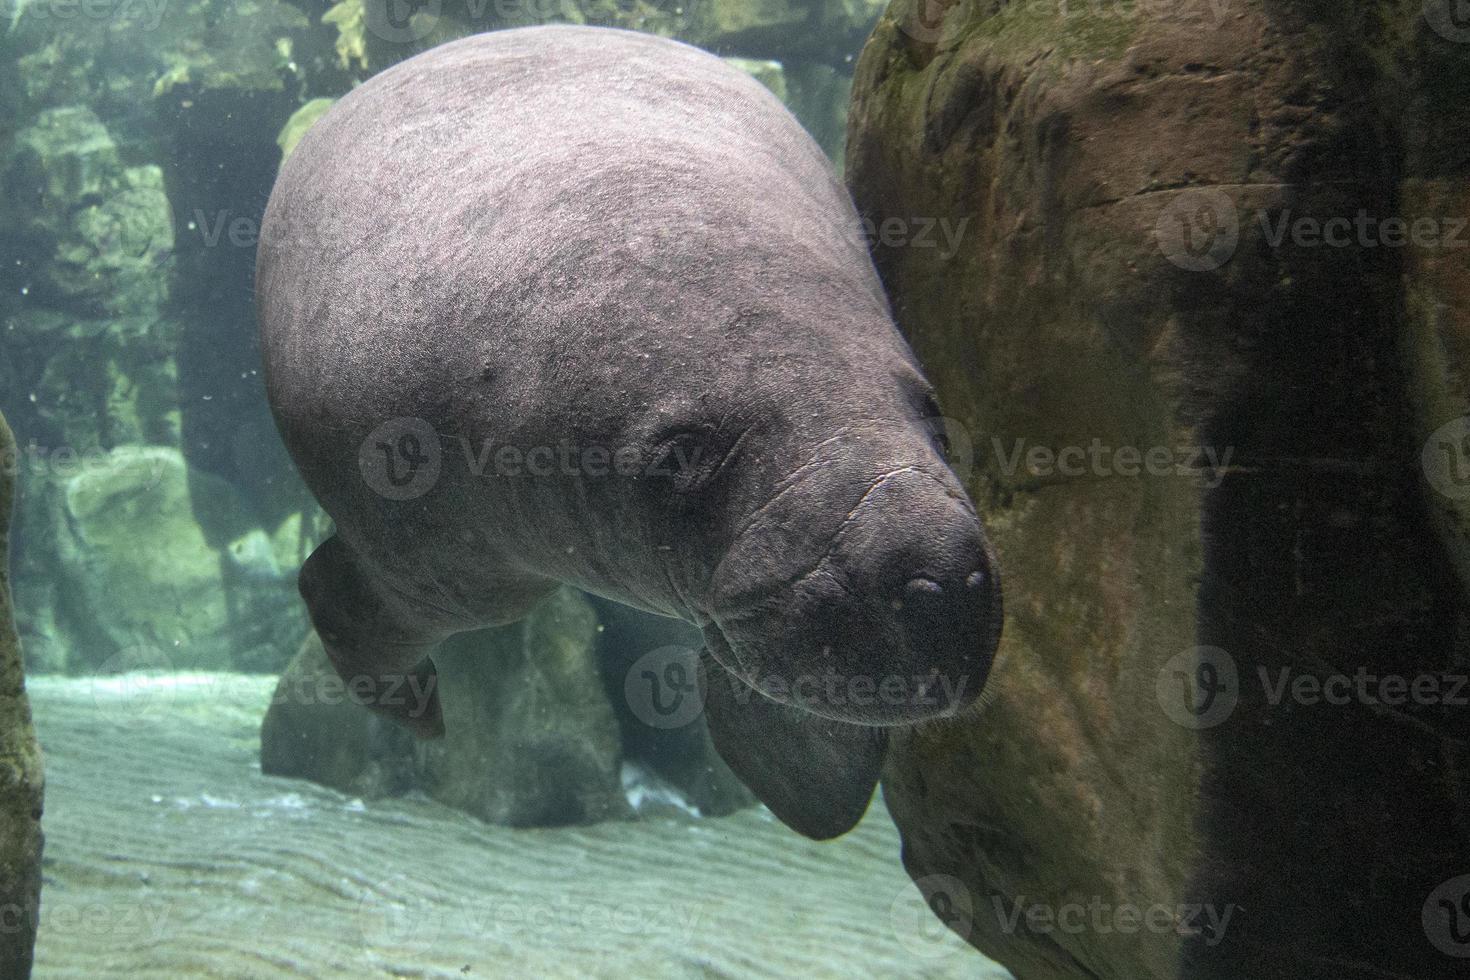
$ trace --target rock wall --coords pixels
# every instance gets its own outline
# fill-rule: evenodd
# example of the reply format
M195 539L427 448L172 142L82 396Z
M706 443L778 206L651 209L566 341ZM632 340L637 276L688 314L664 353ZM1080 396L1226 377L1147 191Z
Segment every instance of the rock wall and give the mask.
M30 973L40 897L43 836L40 825L43 791L42 765L25 691L20 652L11 611L8 566L9 520L13 504L15 443L4 417L0 414L0 976L24 980Z
M1024 979L1449 977L1463 970L1470 900L1464 676L1470 663L1462 570L1469 484L1463 293L1470 265L1465 136L1470 37L1436 2L1331 5L1281 0L1103 3L895 0L860 57L851 112L847 171L897 314L963 438L958 456L992 531L1006 576L1008 623L987 709L895 739L884 784L910 872L942 920Z

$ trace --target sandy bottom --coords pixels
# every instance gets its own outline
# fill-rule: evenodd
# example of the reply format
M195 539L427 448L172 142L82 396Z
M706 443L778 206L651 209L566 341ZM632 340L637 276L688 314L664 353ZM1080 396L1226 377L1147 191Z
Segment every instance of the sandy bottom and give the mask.
M896 977L1001 980L1009 975L938 925L898 865L898 836L880 801L856 831L833 843L813 844L786 830L762 809L718 819L662 817L582 828L519 830L490 826L425 799L362 802L304 782L261 776L256 732L275 681L265 677L192 675L172 678L32 679L30 689L47 765L45 888L36 966L38 980L56 977Z

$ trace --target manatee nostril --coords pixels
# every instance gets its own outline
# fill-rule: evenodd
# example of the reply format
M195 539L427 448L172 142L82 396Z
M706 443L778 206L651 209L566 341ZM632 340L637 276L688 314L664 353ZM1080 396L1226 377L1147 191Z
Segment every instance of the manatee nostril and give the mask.
M906 596L918 597L928 595L939 595L943 593L943 587L938 583L928 578L918 577L907 582L905 588Z

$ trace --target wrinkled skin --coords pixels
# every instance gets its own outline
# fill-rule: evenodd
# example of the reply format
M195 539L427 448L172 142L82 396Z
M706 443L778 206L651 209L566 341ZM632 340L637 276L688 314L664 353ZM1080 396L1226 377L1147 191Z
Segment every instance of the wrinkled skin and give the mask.
M432 680L431 650L451 632L517 620L561 582L698 626L706 638L707 713L721 753L784 820L813 837L840 833L862 814L882 760L882 728L958 711L980 694L1001 626L999 581L976 513L936 444L932 392L894 325L844 192L818 148L767 90L715 57L664 39L591 28L535 28L467 38L404 62L351 92L315 125L283 166L263 224L257 286L268 392L287 448L338 530L303 566L300 587L329 654L343 676ZM443 731L436 702L391 704L376 707L427 737ZM408 495L382 477L434 474Z

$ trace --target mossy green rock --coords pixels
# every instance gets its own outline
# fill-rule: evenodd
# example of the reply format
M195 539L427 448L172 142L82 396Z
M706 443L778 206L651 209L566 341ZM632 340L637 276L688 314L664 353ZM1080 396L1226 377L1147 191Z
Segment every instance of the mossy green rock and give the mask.
M1332 703L1275 686L1369 678L1438 679L1465 675L1470 614L1443 536L1459 509L1443 504L1438 528L1425 514L1424 435L1465 410L1464 253L1321 243L1273 228L1358 215L1457 218L1466 214L1465 46L1434 32L1421 3L1323 4L1295 0L1054 5L896 0L863 53L855 82L846 173L862 213L892 231L874 250L900 324L974 450L970 484L1000 552L1008 620L985 708L895 738L883 784L911 875L949 925L1024 980L1337 979L1347 975L1449 978L1463 969L1438 900L1468 870L1466 716L1444 683L1435 703ZM1026 462L1031 448L1081 451L1077 470ZM1112 451L1163 449L1170 463L1151 476ZM951 254L922 229L940 221L964 230ZM1193 446L1232 456L1221 470L1194 456Z
M282 679L262 727L262 770L268 774L305 778L359 795L378 796L417 790L490 822L518 826L541 826L591 822L630 815L621 784L622 751L618 723L596 666L597 618L584 597L563 589L519 624L452 636L434 655L447 735L442 741L420 742L343 695L344 690L313 633Z
M64 661L47 660L49 668L77 671L145 662L161 669L271 671L287 663L306 624L290 575L281 569L270 537L257 528L230 485L188 466L175 448L125 445L114 450L24 463L33 470L37 506L26 508L29 554L21 594L29 622L42 643L64 651Z
M4 417L0 415L0 976L22 980L30 975L36 925L38 921L41 881L43 775L40 751L35 736L26 694L19 646L10 604L8 565L9 526L13 503L15 465L15 443Z
M111 135L96 114L87 106L69 106L46 110L16 136L0 182L10 250L15 252L14 261L31 270L34 281L25 286L50 305L83 313L134 314L156 311L166 297L166 262L174 246L173 219L159 166L125 167Z
M277 144L281 150L282 161L288 157L313 124L335 103L336 99L324 98L317 98L309 101L294 112L277 138Z

